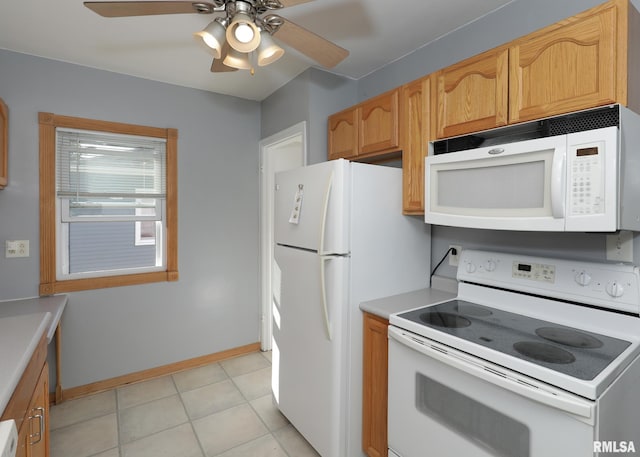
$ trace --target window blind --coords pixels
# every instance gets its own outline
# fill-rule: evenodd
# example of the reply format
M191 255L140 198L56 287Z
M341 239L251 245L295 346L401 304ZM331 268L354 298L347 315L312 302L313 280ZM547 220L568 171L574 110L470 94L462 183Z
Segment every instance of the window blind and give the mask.
M88 131L57 128L56 133L56 191L58 197L84 202L103 199L121 199L166 198L166 143L165 139L143 137L132 135L119 135Z

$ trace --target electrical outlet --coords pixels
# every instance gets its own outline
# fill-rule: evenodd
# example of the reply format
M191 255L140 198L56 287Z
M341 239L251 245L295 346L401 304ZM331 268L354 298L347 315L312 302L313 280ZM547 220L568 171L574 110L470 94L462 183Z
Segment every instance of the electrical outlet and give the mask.
M5 245L5 257L8 258L25 257L29 257L29 240L6 240Z
M456 254L453 254L453 252L449 252L449 265L452 266L458 266L459 262L459 258L462 248L461 246L457 245L451 245L449 246L450 250L452 248L456 250Z
M633 233L629 231L620 231L618 233L606 236L606 259L612 261L629 262L633 262Z

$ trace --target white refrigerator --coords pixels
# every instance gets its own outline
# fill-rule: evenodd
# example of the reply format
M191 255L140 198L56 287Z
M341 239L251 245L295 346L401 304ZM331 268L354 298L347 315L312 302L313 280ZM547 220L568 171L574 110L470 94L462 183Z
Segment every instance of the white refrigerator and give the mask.
M362 457L362 314L359 308L361 302L429 286L430 246L430 227L418 217L402 216L402 170L398 168L357 163L340 159L278 173L275 179L275 248L273 316L272 391L279 409L322 457Z

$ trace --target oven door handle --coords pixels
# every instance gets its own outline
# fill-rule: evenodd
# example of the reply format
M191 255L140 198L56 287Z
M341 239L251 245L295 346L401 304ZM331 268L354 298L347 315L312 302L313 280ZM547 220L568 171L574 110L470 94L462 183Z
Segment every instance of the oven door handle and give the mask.
M512 377L498 366L493 367L485 362L476 361L445 346L394 327L390 325L388 333L389 337L410 348L459 370L537 402L584 418L591 419L593 415L593 402L574 397L567 393L549 391L535 385L535 381L529 382Z

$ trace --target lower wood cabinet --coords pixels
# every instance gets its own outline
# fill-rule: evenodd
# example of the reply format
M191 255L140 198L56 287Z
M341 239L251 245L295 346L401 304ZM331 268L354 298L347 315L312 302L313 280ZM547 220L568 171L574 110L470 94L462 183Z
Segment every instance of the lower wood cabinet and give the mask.
M49 457L49 376L48 365L46 361L47 349L46 336L43 336L3 413L0 420L14 419L18 430L18 444L16 457Z
M369 313L363 313L363 411L362 441L363 451L370 457L386 457L388 453L387 424L388 350L388 320L379 317Z

